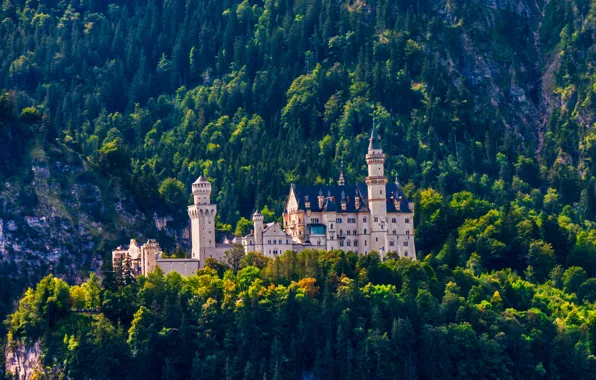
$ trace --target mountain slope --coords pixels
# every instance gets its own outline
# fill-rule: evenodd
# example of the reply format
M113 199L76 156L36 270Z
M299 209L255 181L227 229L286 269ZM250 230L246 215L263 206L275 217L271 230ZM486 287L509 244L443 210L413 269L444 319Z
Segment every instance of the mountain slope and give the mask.
M159 237L168 250L184 242L189 185L202 172L212 180L221 218L218 230L225 231L259 205L267 205L279 215L289 183L320 183L335 180L343 159L349 183L363 178L367 132L376 119L389 157L386 168L418 202L418 248L445 261L450 236L461 241L471 227L480 228L487 240L458 245L453 261L465 263L476 252L487 269L510 267L522 272L531 263L528 254L531 241L545 241L554 247L558 265L581 264L594 273L594 244L596 137L594 130L594 2L584 1L368 1L302 0L290 1L150 0L98 2L100 1L4 1L0 16L0 87L12 92L1 117L16 125L31 125L30 136L19 138L7 128L0 130L2 145L21 144L13 169L1 167L4 276L15 278L8 268L18 263L18 273L66 273L76 279L78 269L98 270L101 256L129 237ZM489 206L454 212L450 205L467 199L469 191L475 201ZM159 191L165 179L178 179L185 191ZM23 270L25 261L37 269ZM514 240L524 235L528 242Z

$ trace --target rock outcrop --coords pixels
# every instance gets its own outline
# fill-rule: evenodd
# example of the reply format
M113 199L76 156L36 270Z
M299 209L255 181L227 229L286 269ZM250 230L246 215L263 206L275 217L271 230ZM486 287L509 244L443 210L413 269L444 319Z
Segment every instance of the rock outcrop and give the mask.
M7 345L6 350L6 355L5 359L6 365L6 374L10 377L20 380L30 379L35 374L43 371L42 358L42 350L40 340L31 345L27 345L23 343L15 343Z

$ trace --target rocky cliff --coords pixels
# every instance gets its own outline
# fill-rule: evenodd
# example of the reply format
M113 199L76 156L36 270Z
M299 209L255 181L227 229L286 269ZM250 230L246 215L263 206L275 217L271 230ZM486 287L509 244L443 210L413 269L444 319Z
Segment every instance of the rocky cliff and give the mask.
M6 362L5 372L9 377L21 380L29 379L33 378L35 374L43 373L44 369L42 362L42 350L40 340L30 345L22 343L13 344L6 347L5 364Z
M36 141L28 150L20 170L22 175L12 177L0 187L0 253L2 260L16 266L19 275L35 279L48 273L59 274L72 281L78 281L88 271L99 271L103 257L118 244L127 243L131 237L140 240L161 237L167 249L180 243L185 248L188 244L188 234L184 225L172 225L172 217L168 215L159 216L150 210L147 216L140 210L132 196L117 182L103 177L91 168L73 152L62 146Z

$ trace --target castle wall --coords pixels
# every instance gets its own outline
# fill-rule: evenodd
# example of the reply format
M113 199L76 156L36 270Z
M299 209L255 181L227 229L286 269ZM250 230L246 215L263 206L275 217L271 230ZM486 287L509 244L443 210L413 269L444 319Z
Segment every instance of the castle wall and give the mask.
M192 259L158 259L156 262L157 267L158 267L166 274L172 272L176 272L184 276L190 276L195 274L199 268L199 261Z

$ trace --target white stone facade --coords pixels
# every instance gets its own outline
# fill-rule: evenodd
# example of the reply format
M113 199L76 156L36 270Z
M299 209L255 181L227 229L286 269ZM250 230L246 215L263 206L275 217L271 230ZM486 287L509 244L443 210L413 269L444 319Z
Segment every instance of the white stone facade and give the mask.
M286 202L285 212L283 216L284 228L273 224L263 227L263 216L257 211L253 216L254 232L243 238L243 245L246 251L256 251L272 257L288 250L300 251L305 248L350 251L362 254L377 251L383 257L390 252L395 252L401 257L416 259L416 253L414 239L414 203L408 200L398 183L388 183L384 170L385 155L382 150L379 137L374 127L366 157L368 172L365 184L347 185L342 171L337 186L308 186L292 185Z
M395 252L401 257L416 259L414 236L414 203L410 202L397 182L388 184L384 171L385 155L382 150L378 133L373 126L366 160L368 167L368 175L364 184L346 184L342 170L337 186L307 186L291 185L283 217L283 227L275 223L265 224L263 215L257 210L253 215L254 231L242 238L241 243L246 252L259 252L271 258L290 250L299 251L307 248L350 251L360 254L366 254L373 251L379 252L383 258L390 252ZM128 249L118 247L112 254L114 264L130 255L135 274L148 274L158 266L165 272L175 271L185 275L193 273L210 258L222 261L226 251L234 246L227 240L222 244L216 243L215 224L218 205L211 203L211 184L202 175L192 184L193 204L187 208L191 222L190 230L192 247L191 259L161 259L161 250L155 241L149 241L140 247L133 239Z

